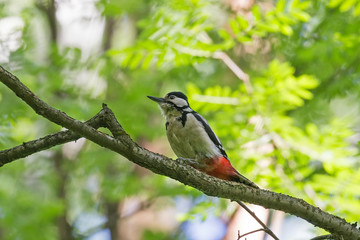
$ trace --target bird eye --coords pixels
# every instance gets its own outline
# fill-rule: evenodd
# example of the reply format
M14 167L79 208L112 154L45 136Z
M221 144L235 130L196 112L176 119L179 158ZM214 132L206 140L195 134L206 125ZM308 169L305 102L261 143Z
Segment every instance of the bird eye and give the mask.
M172 95L168 97L171 99L175 99L175 96Z

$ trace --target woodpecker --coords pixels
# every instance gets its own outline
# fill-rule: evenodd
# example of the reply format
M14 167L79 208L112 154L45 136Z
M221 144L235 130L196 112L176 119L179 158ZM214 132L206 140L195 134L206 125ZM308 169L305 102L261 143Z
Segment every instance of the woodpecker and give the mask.
M258 186L242 175L235 169L233 168L223 147L220 141L204 118L190 107L187 96L181 92L170 92L163 98L149 96L147 97L158 103L163 115L166 120L166 127L167 137L171 147L177 156L179 161L189 164L195 168L212 176L222 179L232 181L239 182L258 189Z

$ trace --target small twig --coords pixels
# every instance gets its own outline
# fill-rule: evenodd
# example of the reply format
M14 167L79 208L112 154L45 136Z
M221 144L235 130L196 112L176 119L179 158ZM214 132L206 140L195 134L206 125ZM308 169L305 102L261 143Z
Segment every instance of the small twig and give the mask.
M240 238L244 237L251 234L262 231L266 231L265 232L267 231L263 228L255 230L249 232L242 235L240 235L240 231L238 231L238 236L237 240L240 240Z
M213 58L222 60L233 73L240 79L244 82L247 92L247 93L251 94L253 91L248 74L247 74L230 58L225 52L221 51L217 51L213 53Z
M213 53L212 57L216 59L222 60L225 64L237 77L243 81L246 88L248 94L251 94L253 91L250 81L249 75L244 72L224 51L217 51ZM210 36L208 35L206 31L204 31L203 33L202 31L202 35L208 42L212 42L212 40Z
M239 205L247 211L263 228L263 232L264 231L270 235L273 239L278 240L280 239L265 225L267 224L265 224L257 217L255 213L250 210L244 203L240 201L236 201Z

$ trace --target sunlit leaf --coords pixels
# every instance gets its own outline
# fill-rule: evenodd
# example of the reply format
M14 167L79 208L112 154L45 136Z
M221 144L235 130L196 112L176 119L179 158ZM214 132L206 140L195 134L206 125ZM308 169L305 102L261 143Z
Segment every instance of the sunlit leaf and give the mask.
M347 11L353 7L357 1L358 0L344 0L340 7L340 11L344 12Z

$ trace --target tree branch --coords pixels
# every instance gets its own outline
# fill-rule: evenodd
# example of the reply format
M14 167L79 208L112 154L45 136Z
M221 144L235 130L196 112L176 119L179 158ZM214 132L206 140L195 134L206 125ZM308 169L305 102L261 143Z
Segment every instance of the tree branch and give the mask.
M0 167L15 160L26 157L40 151L48 149L57 145L60 145L68 142L75 141L81 137L80 135L68 130L64 131L61 131L29 142L25 142L21 145L6 150L0 151ZM102 110L92 118L84 123L96 129L104 126L102 118L104 114L104 110Z
M302 218L313 224L326 230L335 235L340 235L346 240L360 239L360 232L355 226L348 223L343 219L325 212L320 209L309 204L303 200L286 195L265 190L252 188L242 184L223 180L215 178L198 171L190 166L180 164L173 160L162 155L151 152L137 145L125 132L119 123L116 138L110 136L98 131L94 128L70 117L59 110L52 108L36 96L14 76L0 66L0 80L40 115L90 140L99 145L116 152L122 155L131 161L154 172L171 178L193 187L210 196L220 197L236 201L244 201L263 206L264 207L283 211ZM104 105L104 111L109 113L112 111ZM111 115L106 116L115 121Z

